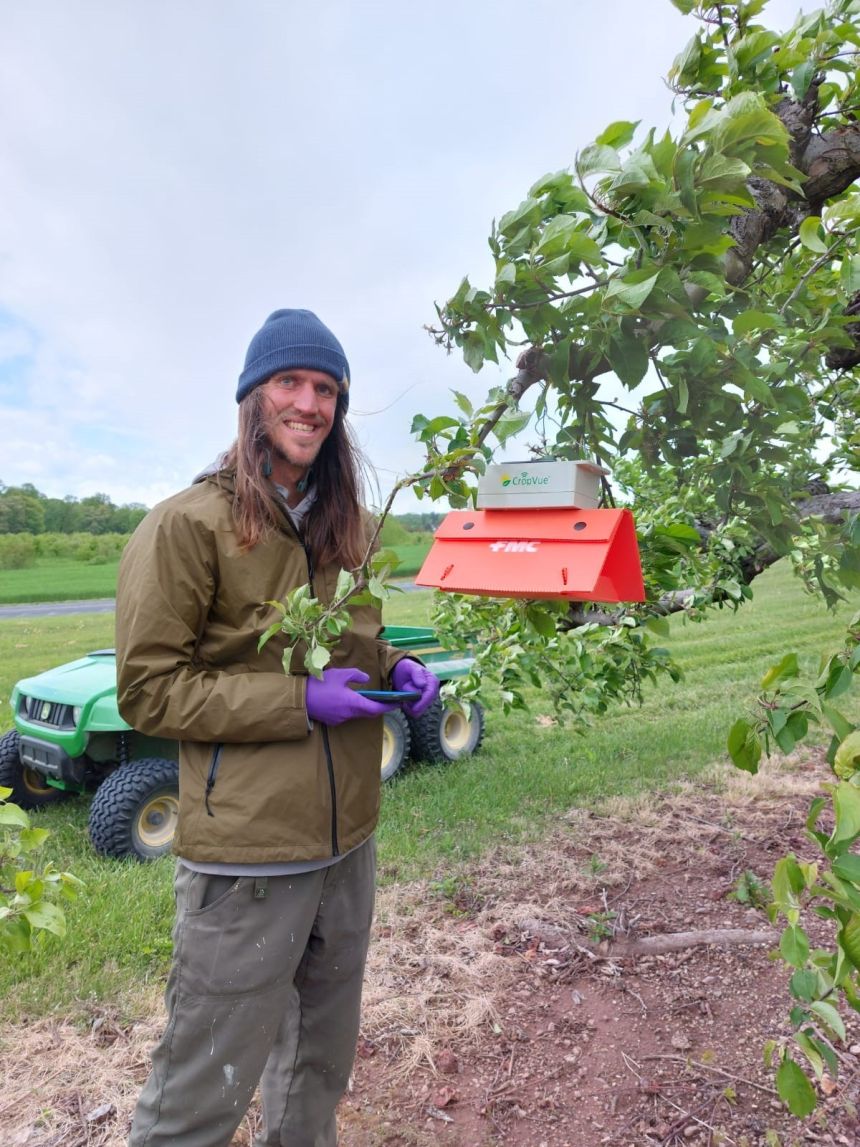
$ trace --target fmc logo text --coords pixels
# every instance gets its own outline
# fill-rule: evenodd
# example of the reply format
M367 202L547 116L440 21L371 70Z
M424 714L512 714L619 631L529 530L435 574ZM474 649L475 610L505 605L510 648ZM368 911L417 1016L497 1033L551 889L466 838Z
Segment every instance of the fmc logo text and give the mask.
M494 552L519 553L533 553L538 551L541 542L528 540L530 541L497 541L489 544L489 548Z

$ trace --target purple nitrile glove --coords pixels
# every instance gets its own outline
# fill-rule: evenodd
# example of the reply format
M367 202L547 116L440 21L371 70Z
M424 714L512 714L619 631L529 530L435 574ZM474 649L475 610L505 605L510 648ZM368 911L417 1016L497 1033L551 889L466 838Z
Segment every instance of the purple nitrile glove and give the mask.
M322 680L312 676L308 677L306 693L306 707L308 715L312 720L328 725L338 725L350 719L376 717L394 709L394 705L380 703L364 697L349 686L351 682L366 684L369 680L368 674L356 668L333 668L324 670Z
M402 707L408 717L417 717L424 713L438 697L440 689L440 681L432 672L416 661L406 658L397 663L391 673L392 686L398 690L418 691L422 695L416 700Z

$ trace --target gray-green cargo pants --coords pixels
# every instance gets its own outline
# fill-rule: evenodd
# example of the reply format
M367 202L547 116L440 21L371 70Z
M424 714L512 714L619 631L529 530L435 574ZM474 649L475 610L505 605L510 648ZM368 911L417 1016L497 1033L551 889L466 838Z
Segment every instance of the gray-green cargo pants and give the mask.
M373 907L376 857L375 840L370 840L330 867L296 876L269 877L265 880L205 875L178 864L176 878L177 915L174 930L174 958L166 993L168 1025L153 1053L152 1071L138 1101L128 1147L227 1147L260 1083L265 1128L254 1142L257 1147L336 1147L335 1108L348 1083L357 1041L362 983Z

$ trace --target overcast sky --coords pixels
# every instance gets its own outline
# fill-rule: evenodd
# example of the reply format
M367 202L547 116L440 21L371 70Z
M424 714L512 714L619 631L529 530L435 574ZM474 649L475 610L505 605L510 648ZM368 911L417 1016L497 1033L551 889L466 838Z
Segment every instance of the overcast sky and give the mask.
M276 307L309 307L334 329L352 365L351 418L385 492L395 478L420 465L421 453L408 434L412 416L449 409L451 387L478 397L514 372L509 366L474 375L458 357L444 355L422 328L465 274L483 284L491 275L487 239L492 219L517 205L540 174L569 166L575 154L612 120L634 118L663 128L671 118L671 95L661 78L696 27L666 0L441 0L434 4L379 0L0 0L0 482L31 483L50 496L108 493L114 501L152 504L185 484L235 436L235 385L250 337ZM785 28L799 6L789 0L771 0L763 21ZM417 508L405 494L394 512Z

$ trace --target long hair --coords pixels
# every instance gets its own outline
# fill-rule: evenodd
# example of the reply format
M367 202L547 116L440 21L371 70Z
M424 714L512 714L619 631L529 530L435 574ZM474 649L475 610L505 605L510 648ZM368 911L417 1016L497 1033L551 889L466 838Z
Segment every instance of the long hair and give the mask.
M317 567L332 562L348 569L355 569L365 556L369 536L362 504L363 479L367 465L344 418L343 404L338 400L333 425L313 465L313 475L316 497L303 523L303 539ZM236 472L232 509L235 526L243 549L247 550L270 538L282 527L285 513L266 470L270 468L269 422L262 387L256 387L239 404L237 439L223 458L222 469Z

